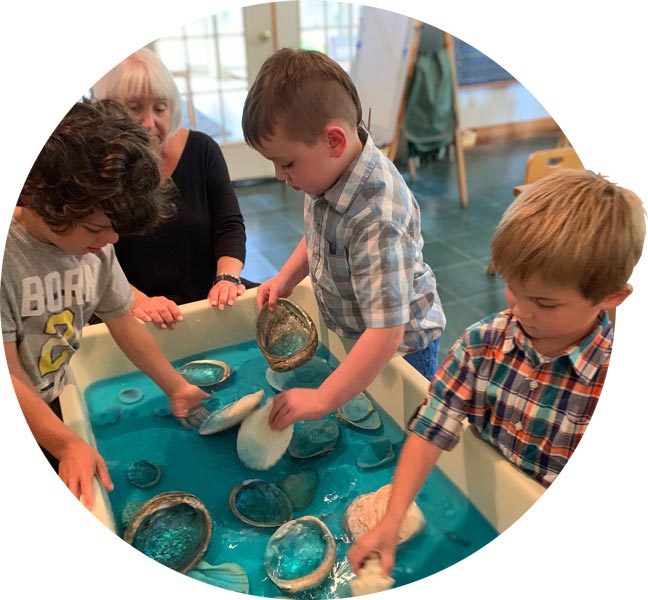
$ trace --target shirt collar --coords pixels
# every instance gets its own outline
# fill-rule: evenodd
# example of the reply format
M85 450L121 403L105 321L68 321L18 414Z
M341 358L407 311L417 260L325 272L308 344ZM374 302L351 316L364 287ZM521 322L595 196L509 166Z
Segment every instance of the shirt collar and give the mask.
M588 336L583 339L578 345L573 346L558 356L548 359L536 351L533 347L531 341L522 329L516 317L510 315L510 324L507 330L502 348L503 353L509 353L516 347L530 357L535 363L539 363L564 358L568 359L578 376L588 381L592 380L599 368L605 364L609 358L613 339L613 328L606 311ZM506 311L510 314L510 310Z
M344 213L349 207L361 190L363 185L370 175L379 160L380 151L375 145L370 135L362 124L358 128L358 134L363 145L361 153L348 167L336 183L323 194L314 196L314 200L324 200L339 213Z

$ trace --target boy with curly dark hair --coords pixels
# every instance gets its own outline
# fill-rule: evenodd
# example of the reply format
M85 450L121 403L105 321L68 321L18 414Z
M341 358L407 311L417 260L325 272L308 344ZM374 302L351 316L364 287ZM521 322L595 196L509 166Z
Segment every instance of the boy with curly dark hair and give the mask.
M104 322L124 354L169 396L173 415L182 419L192 407L196 406L208 395L186 381L170 364L148 330L131 313L132 291L116 258L113 246L120 234L144 232L174 212L160 181L157 156L151 148L147 132L117 102L105 101L94 104L85 102L74 105L44 145L25 182L10 225L3 261L1 286L3 342L12 382L20 405L32 433L65 484L89 508L94 504L93 481L95 475L109 491L114 487L101 454L62 422L58 398L66 379L67 366L81 342L83 327L95 312Z

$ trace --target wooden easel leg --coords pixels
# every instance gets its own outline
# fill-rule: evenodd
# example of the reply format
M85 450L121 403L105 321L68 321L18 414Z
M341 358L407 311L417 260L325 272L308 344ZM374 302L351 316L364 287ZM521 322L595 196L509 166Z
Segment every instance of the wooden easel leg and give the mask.
M458 127L455 131L454 140L458 182L461 206L466 209L468 202L468 198L466 176L465 162L463 145L461 136L462 134Z
M409 157L408 160L408 169L410 177L410 182L415 182L416 179L417 163L416 157Z

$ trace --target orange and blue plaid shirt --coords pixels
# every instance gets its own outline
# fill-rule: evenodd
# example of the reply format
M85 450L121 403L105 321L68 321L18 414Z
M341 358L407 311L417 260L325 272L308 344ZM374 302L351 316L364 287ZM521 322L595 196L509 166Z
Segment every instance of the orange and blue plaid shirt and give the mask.
M557 357L545 357L537 352L509 309L486 318L469 327L455 343L431 382L427 397L410 420L409 430L429 440L444 450L451 450L457 444L465 418L476 428L480 435L519 468L546 486L553 482L579 443L595 408L607 373L613 338L613 327L606 312L591 333L579 344L568 349Z

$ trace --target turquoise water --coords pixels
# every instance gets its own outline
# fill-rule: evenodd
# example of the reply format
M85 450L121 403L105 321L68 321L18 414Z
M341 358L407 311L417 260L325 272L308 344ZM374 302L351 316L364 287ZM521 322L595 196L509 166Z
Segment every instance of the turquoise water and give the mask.
M287 454L267 472L248 469L239 460L236 451L237 426L210 436L202 436L195 430L184 429L170 413L168 400L154 383L140 372L95 382L87 389L85 395L98 447L107 462L115 487L110 499L120 535L124 533L120 522L123 509L132 500L144 501L162 492L177 490L194 494L207 506L213 520L213 534L204 560L213 565L229 562L239 563L248 574L251 594L266 597L285 595L268 577L263 566L266 545L275 528L259 528L244 524L232 514L227 500L231 489L243 480L258 478L275 484L288 475L307 467L318 471L319 481L314 500L303 509L294 511L293 517L313 515L324 521L337 540L337 561L331 575L319 587L293 595L302 600L316 600L351 596L348 583L351 572L346 557L349 541L342 527L342 515L349 503L359 495L374 491L391 481L396 460L373 470L358 470L355 459L368 442L385 436L395 445L397 457L405 436L398 425L378 406L383 425L378 431L361 431L337 421L341 430L336 446L330 454L310 459L296 459ZM434 469L416 500L428 521L424 533L399 547L393 574L396 587L427 577L465 558L495 538L498 533L439 469ZM215 410L263 387L266 401L277 392L266 382L267 363L252 339L245 343L183 358L174 363L176 367L195 359L214 359L226 362L232 369L232 376L205 402L210 410ZM127 482L126 471L129 464L142 458L162 466L162 477L152 488L140 489ZM138 389L144 394L139 402L127 403L120 400L120 391ZM321 345L315 355L337 364ZM325 419L336 419L333 413Z

